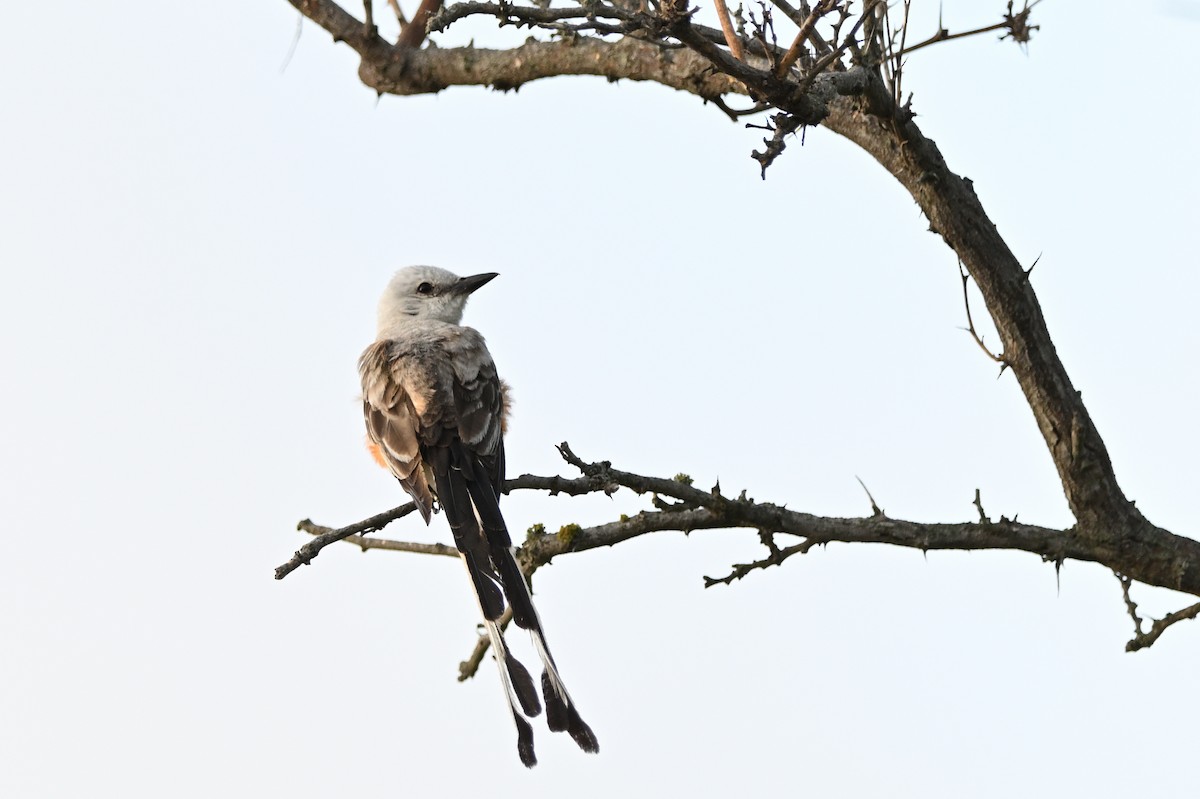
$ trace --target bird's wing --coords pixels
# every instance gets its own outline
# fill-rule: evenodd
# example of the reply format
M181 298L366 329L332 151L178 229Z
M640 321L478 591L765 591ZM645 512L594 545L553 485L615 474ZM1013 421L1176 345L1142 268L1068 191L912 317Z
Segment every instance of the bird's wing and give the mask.
M363 391L363 409L369 443L378 460L391 471L414 500L426 523L430 521L434 500L422 459L420 444L420 417L414 399L422 406L426 404L422 385L410 379L401 357L403 349L394 341L385 340L376 342L366 349L358 362Z
M454 369L452 393L457 421L457 433L465 451L471 453L483 467L496 496L500 497L504 475L504 449L503 436L507 411L506 385L499 379L495 365L481 336L474 329L464 328L455 343L456 352L451 360Z

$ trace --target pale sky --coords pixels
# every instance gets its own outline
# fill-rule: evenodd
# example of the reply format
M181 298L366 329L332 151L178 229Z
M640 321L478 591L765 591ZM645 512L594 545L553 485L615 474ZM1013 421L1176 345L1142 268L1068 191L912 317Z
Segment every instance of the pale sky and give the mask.
M1167 796L1194 793L1200 625L1179 624L1147 652L1124 653L1131 629L1116 578L1100 566L1068 562L1061 574L1026 553L936 553L834 544L732 585L704 590L702 578L762 555L753 531L666 533L559 559L536 575L535 594L564 677L602 744L596 757L538 726L538 769L521 767L494 668L461 685L454 678L474 642L477 611L463 570L450 560L332 546L312 565L277 583L272 570L305 541L297 520L344 525L401 503L403 491L365 455L355 362L373 334L375 301L393 270L413 262L502 275L472 298L465 321L482 331L517 400L508 442L509 473L573 474L552 446L566 439L581 456L649 475L691 474L698 482L825 516L869 513L858 475L890 516L925 521L968 521L976 487L989 513L1057 527L1072 523L1052 463L1018 388L967 337L956 261L897 183L859 149L820 129L795 142L762 182L749 153L762 138L691 97L656 86L564 77L505 95L469 87L420 98L377 98L357 81L355 55L308 23L285 70L298 16L286 2L9 4L0 51L0 248L4 383L0 432L0 499L9 545L0 560L0 797L774 796L857 797ZM989 35L915 53L905 80L923 127L956 172L969 176L991 216L1022 261L1042 256L1033 279L1058 349L1110 449L1122 487L1155 524L1196 536L1197 273L1200 3L1161 0L1133 18L1126 3L1045 1L1028 54ZM599 523L648 506L634 495L573 500L529 493L505 500L511 527ZM1004 4L946 3L951 30L991 23ZM443 518L424 528L412 517L386 531L391 538L449 542ZM1187 605L1188 598L1139 586L1133 596L1154 616ZM443 42L503 40L479 25ZM922 35L932 31L937 4L917 0Z

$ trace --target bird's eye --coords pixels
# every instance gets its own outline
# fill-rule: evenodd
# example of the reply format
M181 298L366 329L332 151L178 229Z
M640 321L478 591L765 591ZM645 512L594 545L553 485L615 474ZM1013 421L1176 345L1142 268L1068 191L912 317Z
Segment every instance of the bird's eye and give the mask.
M431 283L427 282L422 282L417 288L417 293L423 295L430 295L433 291L433 287Z

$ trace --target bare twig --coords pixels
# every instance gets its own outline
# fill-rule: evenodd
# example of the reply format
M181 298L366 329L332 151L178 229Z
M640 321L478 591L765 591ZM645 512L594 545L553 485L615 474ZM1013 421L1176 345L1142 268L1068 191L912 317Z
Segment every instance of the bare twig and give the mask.
M744 60L744 50L731 21L730 13L725 0L714 0L715 5L722 30L733 57L739 60Z
M878 506L871 493L861 478L856 475L855 478L863 489L869 500L873 516L878 517L882 517L886 516L883 510Z
M791 45L778 65L775 70L776 77L783 78L795 63L802 51L805 43L817 22L826 14L833 10L837 4L837 0L820 0L802 24Z
M422 0L410 23L403 28L397 41L397 46L401 48L416 48L425 40L427 33L427 25L431 16L441 8L443 0Z
M1158 620L1152 620L1150 631L1143 631L1144 620L1138 613L1138 604L1132 600L1130 590L1133 582L1130 577L1114 570L1114 574L1122 586L1123 601L1134 624L1134 636L1126 645L1126 652L1135 652L1150 646L1172 625L1178 622L1193 619L1200 615L1200 602L1170 614Z
M941 28L933 35L927 39L901 50L897 55L901 56L909 54L938 43L977 35L1006 28L1007 25L1004 21L987 26L962 32L950 33L946 28Z
M990 359L1002 365L1002 370L1009 364L1002 353L998 355L993 353L985 344L975 328L971 314L968 287L969 275L960 261L959 265L962 282L965 308L968 324L968 328L962 328L971 335L974 340Z
M909 24L911 0L904 0L904 16L901 30L899 51L894 54L892 71L894 76L893 93L893 102L898 108L902 102L902 90L904 51Z
M773 5L784 13L796 26L801 26L812 11L806 0L798 0L798 7L793 6L786 0L773 0ZM810 31L808 39L818 54L826 54L831 50L831 46L814 28Z
M399 4L398 0L387 0L388 4L394 13L396 19L402 30L408 23L408 22Z
M745 564L735 564L729 574L721 578L715 578L704 576L704 587L708 588L717 585L730 585L735 581L741 579L753 571L780 565L794 554L806 554L818 541L804 541L782 549L772 548L768 556L760 560Z
M1135 635L1126 645L1126 651L1135 652L1153 645L1166 629L1178 622L1193 619L1200 615L1200 603L1196 603L1181 610L1169 614L1161 619L1153 621L1150 631L1143 633L1139 630Z
M902 47L897 55L902 56L935 44L1000 30L1007 31L1001 39L1010 38L1023 45L1028 43L1034 31L1039 30L1040 26L1029 24L1029 18L1033 8L1042 1L1036 0L1030 4L1027 0L1019 12L1013 13L1013 1L1007 3L1007 12L1001 22L970 30L951 33L939 23L938 31L930 37L910 47Z
M320 528L321 532L312 540L295 552L292 558L275 569L275 579L280 580L302 565L308 565L324 547L337 541L379 530L391 522L407 515L416 510L415 503L410 502L396 508L376 515L357 523L338 529ZM305 519L299 523L297 529L309 531L316 527L310 520Z
M976 488L973 503L977 509L980 521L983 524L991 524L991 520L986 514L982 505L980 489Z

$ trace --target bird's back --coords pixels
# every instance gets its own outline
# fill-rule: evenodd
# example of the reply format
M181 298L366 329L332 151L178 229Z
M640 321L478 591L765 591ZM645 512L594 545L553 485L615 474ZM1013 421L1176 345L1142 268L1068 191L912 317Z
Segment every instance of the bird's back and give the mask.
M479 457L497 492L503 479L503 442L504 390L483 337L472 328L431 320L415 320L394 327L366 349L359 362L369 443L377 459L388 467L412 496L428 521L434 498L423 464L423 449L448 445L456 439Z

